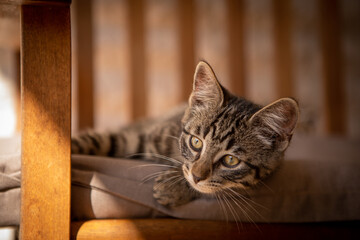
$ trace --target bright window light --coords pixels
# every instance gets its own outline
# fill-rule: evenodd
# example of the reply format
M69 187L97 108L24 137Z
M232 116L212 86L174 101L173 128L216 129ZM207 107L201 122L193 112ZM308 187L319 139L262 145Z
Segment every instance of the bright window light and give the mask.
M16 122L16 118L15 105L16 107L15 99L15 95L14 86L11 85L11 81L10 80L5 78L0 71L0 137L9 137L14 135L15 134Z

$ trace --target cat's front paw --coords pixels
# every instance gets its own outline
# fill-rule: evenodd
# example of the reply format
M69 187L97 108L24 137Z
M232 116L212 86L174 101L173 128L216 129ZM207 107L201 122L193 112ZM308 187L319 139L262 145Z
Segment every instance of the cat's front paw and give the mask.
M161 204L168 207L174 207L182 205L187 203L196 198L197 196L194 190L190 189L184 176L179 172L175 173L171 170L163 172L165 173L155 179L153 190L153 197Z

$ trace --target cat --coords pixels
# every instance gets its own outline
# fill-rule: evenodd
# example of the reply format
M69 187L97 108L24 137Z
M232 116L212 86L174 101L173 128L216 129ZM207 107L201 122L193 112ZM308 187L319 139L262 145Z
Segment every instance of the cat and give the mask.
M270 175L278 168L284 157L284 153L290 142L299 117L298 103L293 98L282 98L266 106L262 107L247 100L233 95L220 84L211 66L206 61L199 61L194 74L193 90L186 106L181 107L173 113L158 120L149 120L136 123L124 128L117 132L102 133L90 132L84 133L72 139L72 153L119 157L143 157L158 163L169 165L169 169L156 176L153 191L154 198L161 204L168 207L174 207L185 204L203 195L215 195L224 191L233 191L240 189L252 188Z

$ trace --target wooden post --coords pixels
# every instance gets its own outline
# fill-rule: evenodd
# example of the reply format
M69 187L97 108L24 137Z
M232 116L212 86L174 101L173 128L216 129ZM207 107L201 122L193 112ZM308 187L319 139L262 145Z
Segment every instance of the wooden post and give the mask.
M53 5L54 1L35 1L34 6L30 0L21 6L21 61L22 145L21 218L20 224L21 228L20 233L22 239L68 239L70 235L70 166L71 86L71 53L70 30L70 13L69 2L58 2Z
M130 43L130 58L131 66L130 73L132 114L133 121L146 116L147 110L147 105L146 82L145 73L146 69L145 62L145 41L144 34L145 36L144 8L145 8L143 0L128 0L129 8L129 14L130 18L129 21Z
M182 0L178 2L179 6L179 28L180 50L180 69L181 75L180 75L182 86L182 95L181 99L184 101L187 101L192 91L193 78L196 65L195 64L195 8L195 4L193 0Z
M229 50L229 59L230 57L229 66L231 87L234 93L239 96L246 97L245 65L244 42L244 15L245 13L244 8L244 4L243 0L227 0L228 16L228 28Z
M325 103L326 125L326 131L331 134L337 134L342 135L346 133L346 124L347 120L345 100L345 88L343 80L342 82L343 73L343 69L341 52L340 31L341 26L340 9L339 10L340 5L337 0L319 0L320 19L321 27L321 35L322 57L325 97L324 101Z

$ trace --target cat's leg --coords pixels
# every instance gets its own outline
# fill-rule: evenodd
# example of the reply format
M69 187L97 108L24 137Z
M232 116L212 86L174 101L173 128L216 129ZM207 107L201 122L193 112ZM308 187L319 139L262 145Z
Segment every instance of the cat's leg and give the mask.
M172 170L165 171L164 173L155 179L153 190L153 197L161 204L168 207L174 207L178 206L183 205L201 196L200 194L189 186L186 180L183 175L182 171L179 168L179 171L175 172Z

